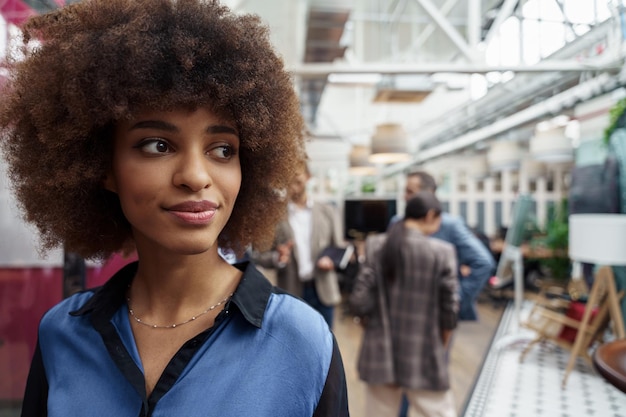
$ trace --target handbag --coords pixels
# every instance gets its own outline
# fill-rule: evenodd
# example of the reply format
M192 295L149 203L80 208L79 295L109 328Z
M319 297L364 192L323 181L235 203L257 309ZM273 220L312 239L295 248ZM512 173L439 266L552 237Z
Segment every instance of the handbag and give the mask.
M372 316L380 316L379 304L385 304L381 297L386 297L384 284L378 270L379 258L377 255L385 239L385 235L376 235L368 238L365 245L366 255L366 261L358 265L358 272L352 289L348 299L348 305L351 314L362 319L368 319Z

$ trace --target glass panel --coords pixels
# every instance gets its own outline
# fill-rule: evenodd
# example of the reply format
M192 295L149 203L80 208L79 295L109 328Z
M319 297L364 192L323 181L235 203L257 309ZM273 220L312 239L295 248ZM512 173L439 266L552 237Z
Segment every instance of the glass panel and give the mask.
M476 229L484 234L485 230L485 204L482 200L477 203L477 220Z
M462 200L459 204L459 214L460 216L468 226L472 227L474 225L470 225L468 222L467 215L467 202L463 201Z
M494 204L494 208L495 222L496 228L499 228L503 226L502 222L503 217L502 210L502 202L497 200Z

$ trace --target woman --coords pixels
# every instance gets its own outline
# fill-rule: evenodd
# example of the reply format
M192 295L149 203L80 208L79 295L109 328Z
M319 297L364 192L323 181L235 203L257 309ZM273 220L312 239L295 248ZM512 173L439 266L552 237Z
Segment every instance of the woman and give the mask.
M60 245L87 258L105 258L115 252L136 250L138 261L120 270L103 287L79 293L60 303L43 317L24 399L22 416L201 416L234 415L283 416L348 416L344 371L335 339L322 317L300 300L276 290L250 263L230 265L218 254L218 247L241 254L248 245L270 245L275 225L285 212L286 203L278 197L303 159L303 125L291 80L269 42L266 28L254 16L236 16L213 0L87 0L30 20L24 27L25 59L10 64L11 78L1 93L0 122L2 142L14 187L27 219L39 228L45 249Z
M455 407L449 383L446 356L446 348L456 323L459 305L454 248L448 243L428 237L439 229L441 221L441 205L432 192L419 192L407 202L404 219L391 227L387 234L368 237L365 247L366 259L356 279L350 301L353 312L363 317L364 333L358 364L360 378L367 383L367 416L397 415L403 392L409 398L411 416L456 416Z

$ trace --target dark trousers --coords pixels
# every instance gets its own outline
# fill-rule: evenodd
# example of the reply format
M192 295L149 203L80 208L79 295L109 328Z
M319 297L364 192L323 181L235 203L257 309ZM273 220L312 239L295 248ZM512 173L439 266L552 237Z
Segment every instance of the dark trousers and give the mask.
M327 323L330 328L332 328L333 317L334 307L330 307L325 305L320 301L316 290L313 281L304 283L303 288L303 292L302 297L307 303L321 314Z

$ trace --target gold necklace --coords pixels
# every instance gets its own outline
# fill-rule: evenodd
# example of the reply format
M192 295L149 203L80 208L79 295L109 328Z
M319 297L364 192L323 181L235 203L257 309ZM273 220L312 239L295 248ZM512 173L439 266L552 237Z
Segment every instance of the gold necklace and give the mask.
M227 302L234 295L231 292L227 297L215 304L209 307L197 315L193 316L189 319L180 323L169 325L164 325L150 324L144 321L135 315L134 311L131 307L131 300L129 295L127 298L127 304L129 313L132 318L138 323L154 329L160 328L161 329L170 329L182 326L195 320Z

